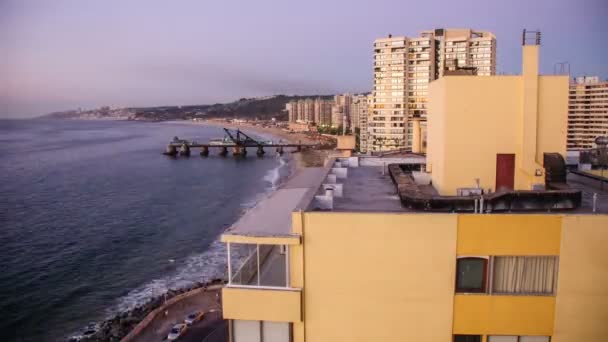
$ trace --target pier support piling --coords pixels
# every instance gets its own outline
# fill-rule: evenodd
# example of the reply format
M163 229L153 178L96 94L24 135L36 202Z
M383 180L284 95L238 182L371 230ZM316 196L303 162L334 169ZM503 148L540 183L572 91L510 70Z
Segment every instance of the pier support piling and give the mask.
M182 156L190 156L190 147L186 144L182 144L180 148L179 154Z
M207 146L203 146L201 151L200 154L201 156L206 157L209 155L209 147Z
M262 156L266 153L265 152L262 145L259 145L257 151L257 155L261 157Z
M284 155L282 154L284 153L283 146L280 146L276 148L276 152L280 155Z
M246 156L247 152L246 147L237 145L233 147L233 156Z
M223 146L225 147L221 147L220 149L220 153L218 153L222 156L226 156L228 154L228 150L227 147Z
M167 145L166 150L163 154L166 155L170 156L174 156L178 154L176 147L172 145Z

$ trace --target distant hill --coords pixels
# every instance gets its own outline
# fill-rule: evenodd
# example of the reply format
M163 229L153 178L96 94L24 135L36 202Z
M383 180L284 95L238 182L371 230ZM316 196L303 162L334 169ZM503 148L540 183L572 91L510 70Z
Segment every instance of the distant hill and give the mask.
M269 119L273 117L279 120L287 120L287 114L285 110L285 104L291 101L308 98L316 98L331 99L334 95L320 95L298 96L277 95L257 98L241 98L240 100L228 103L207 105L169 106L110 109L108 106L93 110L81 111L72 110L52 113L44 116L54 118L120 118L134 120L156 121L179 120L184 120L196 118L221 118L234 117L246 119Z

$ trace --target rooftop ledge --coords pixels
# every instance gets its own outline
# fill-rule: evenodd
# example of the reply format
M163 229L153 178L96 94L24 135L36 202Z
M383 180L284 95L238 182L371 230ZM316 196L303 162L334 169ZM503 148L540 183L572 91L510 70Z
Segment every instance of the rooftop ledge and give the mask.
M304 209L314 196L316 191L330 169L325 167L300 168L289 180L267 198L263 199L247 212L221 236L221 242L260 244L278 244L295 245L300 244L300 236L291 233L292 221L292 212Z

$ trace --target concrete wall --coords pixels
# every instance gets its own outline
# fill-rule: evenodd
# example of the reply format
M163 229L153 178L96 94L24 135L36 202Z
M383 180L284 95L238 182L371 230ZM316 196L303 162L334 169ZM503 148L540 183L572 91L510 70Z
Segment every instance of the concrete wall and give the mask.
M304 334L306 341L449 341L452 335L452 314L454 293L456 240L456 215L348 213L308 213L304 214L303 230L304 234Z
M278 290L260 289L229 287L225 287L222 291L222 299L223 317L226 319L251 320L256 320L280 322L297 322L301 321L301 292L298 290Z
M608 341L608 217L604 215L599 216L582 215L578 216L564 216L563 221L563 234L561 248L555 319L554 342L566 342L575 341L598 342Z
M457 254L462 255L497 256L504 255L508 256L515 255L559 255L561 239L561 216L541 214L535 215L507 214L477 215L473 214L459 214L458 219L458 231Z
M454 302L454 334L503 335L530 335L551 336L553 332L555 297L543 296L514 296L492 295L456 295Z
M568 80L566 76L537 76L538 50L524 48L524 76L492 76L488 77L448 76L432 82L429 87L428 136L428 153L427 168L433 172L433 183L440 193L446 195L455 195L457 188L475 186L475 178L480 178L481 187L494 189L496 180L496 153L516 154L515 189L530 189L533 184L544 183L544 175L535 176L536 170L542 171L543 153L548 152L559 152L565 156L568 101Z

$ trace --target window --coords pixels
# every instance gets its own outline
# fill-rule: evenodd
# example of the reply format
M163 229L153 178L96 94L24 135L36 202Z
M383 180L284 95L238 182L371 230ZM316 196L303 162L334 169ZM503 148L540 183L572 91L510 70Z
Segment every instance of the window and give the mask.
M550 337L546 336L488 336L488 342L548 342L550 341Z
M456 292L475 293L484 293L486 289L487 267L488 258L474 257L463 257L457 259L457 269Z
M555 293L557 282L557 276L558 258L554 256L494 256L493 269L492 292L497 293L520 294L541 294L550 295Z
M453 341L456 342L482 342L481 335L454 335L454 337Z

